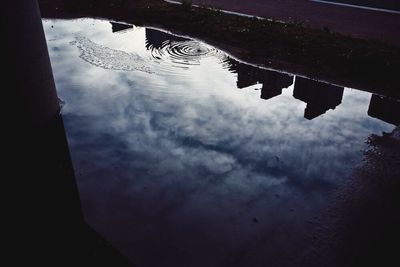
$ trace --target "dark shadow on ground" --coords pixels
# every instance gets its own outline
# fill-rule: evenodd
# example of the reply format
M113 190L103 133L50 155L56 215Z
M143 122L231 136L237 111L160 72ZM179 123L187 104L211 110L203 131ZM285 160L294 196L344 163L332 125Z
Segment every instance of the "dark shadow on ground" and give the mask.
M14 169L7 177L14 185L9 189L13 191L12 208L13 237L19 257L15 258L16 262L29 260L30 263L38 263L43 266L134 266L118 252L106 241L86 224L83 217L72 164L62 118L60 115L48 124L36 128L20 127L8 129L12 134L11 144L13 144L13 155L10 162Z

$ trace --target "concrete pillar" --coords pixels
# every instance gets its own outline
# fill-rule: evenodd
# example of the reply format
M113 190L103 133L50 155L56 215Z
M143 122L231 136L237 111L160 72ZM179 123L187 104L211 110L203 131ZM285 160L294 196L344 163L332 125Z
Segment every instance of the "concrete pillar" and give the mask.
M23 125L40 125L45 123L55 117L59 112L59 106L48 52L38 4L36 0L5 0L2 4L1 13L3 33L2 39L5 44L6 74L5 81L7 85L7 90L12 96L9 100L13 106L10 115L15 116L15 121Z
M4 66L1 93L3 106L11 107L5 113L6 122L2 121L3 131L12 135L4 139L11 147L10 151L1 150L6 159L5 169L2 177L7 186L2 185L8 192L5 205L11 212L3 216L7 222L5 228L7 232L5 244L9 247L7 252L15 266L25 265L27 260L31 265L49 266L132 266L123 256L116 251L84 222L73 168L62 118L60 114L57 96L39 9L36 0L4 0L0 9L2 41L5 45L0 63Z

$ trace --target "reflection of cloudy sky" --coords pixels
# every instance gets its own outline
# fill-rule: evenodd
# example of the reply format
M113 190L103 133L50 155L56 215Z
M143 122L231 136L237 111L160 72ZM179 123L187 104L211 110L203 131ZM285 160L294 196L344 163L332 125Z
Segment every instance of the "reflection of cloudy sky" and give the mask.
M342 105L311 121L302 118L306 104L292 97L293 88L284 89L282 95L266 101L259 98L260 92L249 88L241 90L236 89L236 75L221 67L218 59L210 57L202 60L200 65L185 69L156 69L155 73L109 70L93 66L81 59L79 49L71 43L78 36L84 36L93 42L109 48L137 54L146 61L151 59L145 48L144 28L137 28L123 34L111 34L111 24L105 21L86 20L70 21L48 21L44 22L59 95L66 103L63 112L85 214L91 225L137 262L139 266L155 266L165 262L167 266L229 266L235 265L251 266L259 260L283 257L294 254L303 243L302 238L311 227L304 222L324 208L333 189L340 184L349 169L360 160L363 141L369 134L391 129L389 125L366 116L370 94L352 90L345 90Z

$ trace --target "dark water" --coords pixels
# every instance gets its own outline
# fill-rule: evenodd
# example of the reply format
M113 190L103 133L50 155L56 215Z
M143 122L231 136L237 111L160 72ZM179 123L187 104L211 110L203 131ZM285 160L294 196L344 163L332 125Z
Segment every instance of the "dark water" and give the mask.
M282 266L307 250L316 224L333 199L335 190L341 186L352 167L360 162L367 135L393 130L396 119L386 109L388 100L362 91L330 85L291 75L256 68L238 62L222 52L203 43L152 29L113 25L106 21L87 19L64 21L45 20L44 24L59 95L66 102L62 109L84 212L87 222L139 266L267 266Z

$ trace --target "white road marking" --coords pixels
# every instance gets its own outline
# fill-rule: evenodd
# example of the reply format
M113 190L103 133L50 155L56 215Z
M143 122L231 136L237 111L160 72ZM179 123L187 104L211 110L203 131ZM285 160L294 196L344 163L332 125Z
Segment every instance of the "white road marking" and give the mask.
M321 0L311 0L309 1L314 2L326 4L336 5L340 6L349 7L361 9L373 11L388 13L396 14L400 14L400 11L397 11L388 9L376 8L365 6L355 5L342 3L325 1Z

